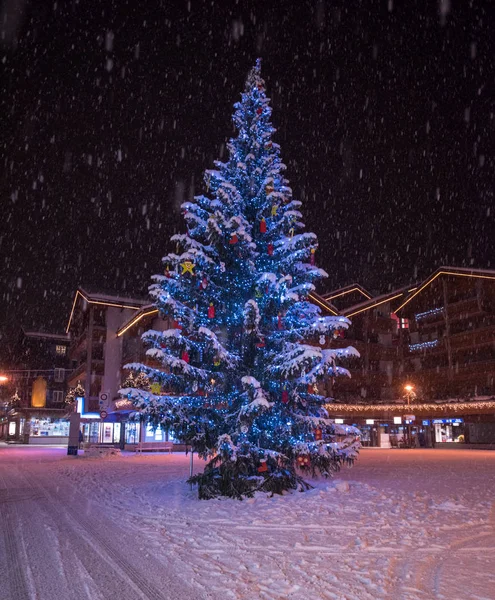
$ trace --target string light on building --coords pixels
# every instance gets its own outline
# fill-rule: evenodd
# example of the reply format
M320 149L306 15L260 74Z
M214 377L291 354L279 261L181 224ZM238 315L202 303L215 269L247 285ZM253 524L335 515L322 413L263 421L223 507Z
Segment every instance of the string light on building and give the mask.
M481 414L495 412L495 397L494 400L466 402L450 402L442 404L430 403L414 404L414 413L424 415L439 415L455 413L462 414ZM353 404L327 404L325 407L330 415L355 415L362 414L363 416L372 415L380 416L389 415L401 415L408 411L409 405L405 404L383 404L375 405Z
M443 313L444 309L443 305L442 307L437 307L424 312L419 313L415 314L415 320L417 321L428 318L428 317Z
M433 340L431 341L427 341L419 343L411 344L409 346L409 351L413 352L418 351L425 350L436 347L439 343L439 341L437 340Z

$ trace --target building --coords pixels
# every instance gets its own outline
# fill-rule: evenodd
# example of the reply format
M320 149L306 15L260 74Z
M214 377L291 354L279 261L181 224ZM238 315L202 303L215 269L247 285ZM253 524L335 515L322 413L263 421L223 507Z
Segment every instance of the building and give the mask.
M132 407L124 405L119 407L120 398L117 393L121 386L122 374L122 340L117 334L118 330L146 304L145 300L126 297L122 295L108 294L80 287L76 290L66 331L71 340L69 353L72 369L69 379L69 385L74 388L79 382L85 390L83 404L79 406L84 440L95 443L111 443L123 445L125 440L125 423ZM102 421L101 414L106 415Z
M417 286L399 289L385 295L367 299L355 305L342 306L340 312L351 319L352 323L345 340L336 340L335 344L353 345L361 352L361 361L351 366L352 379L342 382L336 381L331 394L335 400L327 406L331 415L343 422L356 424L362 428L364 442L371 445L388 445L394 436L425 445L468 444L474 447L495 444L495 271L446 267L440 267ZM334 293L324 296L331 298Z
M343 423L355 424L362 429L364 444L379 446L414 442L427 446L451 444L495 444L495 271L441 267L417 286L406 286L376 297L359 284L352 284L324 295L310 294L310 300L322 308L323 314L348 317L352 325L333 337L311 341L334 347L355 346L361 358L350 358L347 366L353 377L329 379L319 391L331 399L327 406L331 416ZM38 432L42 413L54 423L57 415L45 412L55 410L65 414L63 403L67 386L75 387L79 381L86 392L80 410L85 441L125 445L143 441L159 441L167 434L143 427L127 419L133 410L131 403L117 394L126 373L124 367L128 363L149 362L140 336L148 329L164 330L170 326L146 300L92 291L81 287L76 291L65 335L57 336L29 332L25 334L27 376L18 378L23 411L16 409L15 439L21 439L26 421ZM43 437L49 437L45 426Z
M69 339L68 335L31 331L22 331L20 342L20 359L16 368L7 372L10 394L16 392L18 398L15 403L9 402L0 432L6 440L26 443L51 444L64 442L68 435L68 423L65 417L67 412L65 401L67 390L67 383L70 366L68 353Z

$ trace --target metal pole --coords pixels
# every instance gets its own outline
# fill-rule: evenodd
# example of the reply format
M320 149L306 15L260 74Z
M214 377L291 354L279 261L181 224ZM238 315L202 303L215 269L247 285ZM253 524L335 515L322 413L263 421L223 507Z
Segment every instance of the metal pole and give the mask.
M191 449L190 458L190 472L189 476L192 477L193 473L193 452Z

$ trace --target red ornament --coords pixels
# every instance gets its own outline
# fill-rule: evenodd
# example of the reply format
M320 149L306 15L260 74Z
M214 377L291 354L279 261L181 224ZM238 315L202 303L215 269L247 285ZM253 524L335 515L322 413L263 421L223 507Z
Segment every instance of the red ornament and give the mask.
M261 115L263 111L264 110L260 107L259 107L256 112L257 112L257 115Z
M174 320L173 324L173 328L176 329L177 329L181 330L182 328L182 327L178 321L176 320Z
M322 432L321 428L318 427L315 431L315 440L318 441L322 440Z
M273 255L274 247L272 243L269 243L267 247L268 255L271 256Z
M208 281L206 277L207 276L204 276L200 284L202 289L206 289L207 285L208 285Z
M231 234L231 238L229 242L232 245L236 244L238 242L238 238L236 233L235 232Z
M170 278L170 272L168 264L167 266L164 273L167 278Z
M287 390L285 388L282 392L282 398L281 396L282 403L287 404L289 401L289 394Z
M266 233L267 229L267 226L265 218L264 217L261 219L260 226L260 232L262 233Z
M259 348L264 348L266 344L265 345L265 340L262 336L259 341L256 345Z
M188 353L185 349L182 353L182 354L181 358L184 362L189 363L190 358Z
M310 264L313 265L315 264L315 248L312 248L311 251L310 260Z
M211 301L208 308L208 317L209 319L213 319L215 316L215 308L213 303Z
M268 471L268 469L266 461L261 461L261 463L257 470L258 470L259 473L263 473Z

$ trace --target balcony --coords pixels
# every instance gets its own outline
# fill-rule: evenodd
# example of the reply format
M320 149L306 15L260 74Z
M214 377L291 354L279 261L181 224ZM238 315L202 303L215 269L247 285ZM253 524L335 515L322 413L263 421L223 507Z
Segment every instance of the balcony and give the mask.
M495 374L495 359L472 362L454 365L452 371L452 379L449 379L450 371L448 366L441 367L425 368L415 371L406 371L401 375L405 376L410 375L411 379L418 382L428 383L433 385L442 382L479 381L480 386L486 385L487 376Z

